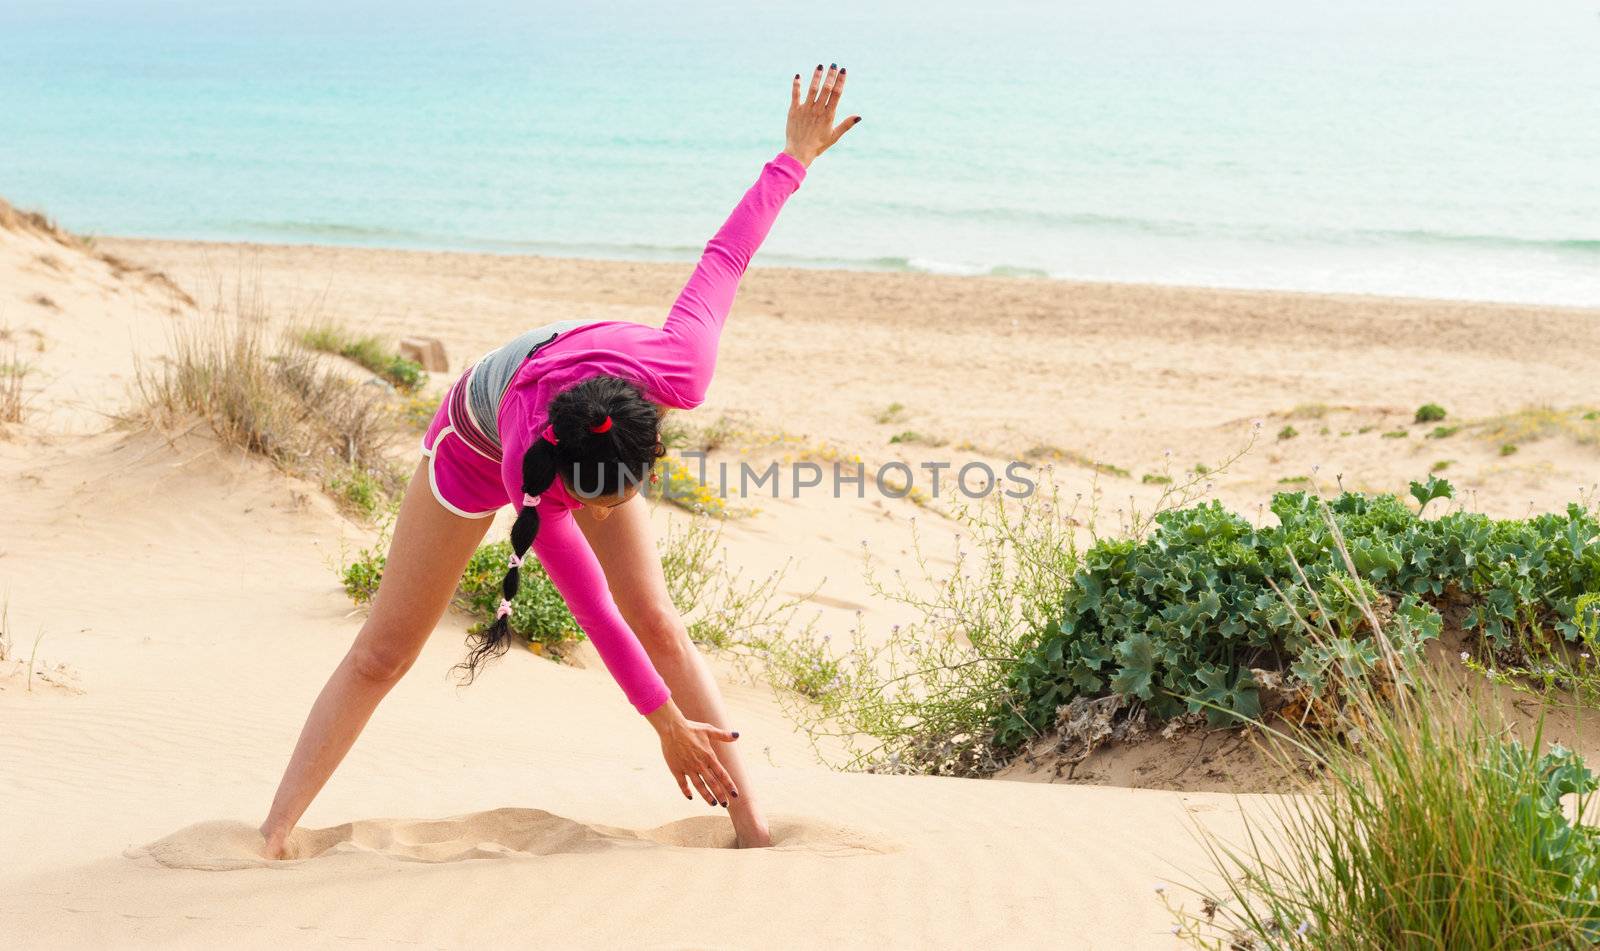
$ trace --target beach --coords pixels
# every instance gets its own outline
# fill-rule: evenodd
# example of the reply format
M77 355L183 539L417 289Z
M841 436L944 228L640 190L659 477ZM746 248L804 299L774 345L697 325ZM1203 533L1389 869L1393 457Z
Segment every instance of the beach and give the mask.
M762 683L721 661L717 668L778 840L773 851L734 852L724 819L678 797L647 730L592 656L563 664L518 649L468 690L447 679L470 619L452 611L301 824L306 859L270 866L254 857L252 838L309 704L361 622L338 582L337 565L376 537L373 526L342 514L319 487L219 444L203 426L164 432L119 424L139 366L160 365L176 325L203 320L204 302L243 285L269 304L273 324L320 317L387 337L436 336L451 360L425 391L436 397L467 361L532 326L572 316L659 322L687 271L686 265L350 248L99 239L92 252L22 227L0 231L0 307L9 344L31 364L28 415L0 438L0 564L12 652L0 688L0 792L11 818L0 840L0 929L36 947L545 944L560 947L1174 947L1156 885L1204 869L1197 825L1227 836L1256 798L1211 789L1200 771L1163 789L844 773L823 766ZM1600 356L1599 312L1536 306L757 267L748 275L721 343L717 376L697 423L729 418L730 443L792 446L810 458L1048 464L1083 528L1108 531L1202 464L1215 469L1198 488L1249 514L1276 492L1311 485L1393 491L1443 470L1479 510L1509 516L1561 507L1594 481L1596 448L1578 412ZM809 598L822 629L880 628L897 620L861 577L860 550L906 566L912 519L940 545L960 532L940 501L812 494L756 499L721 534L730 561L759 574L791 564L784 586ZM1424 402L1447 408L1446 422L1415 422ZM662 526L691 515L658 505Z

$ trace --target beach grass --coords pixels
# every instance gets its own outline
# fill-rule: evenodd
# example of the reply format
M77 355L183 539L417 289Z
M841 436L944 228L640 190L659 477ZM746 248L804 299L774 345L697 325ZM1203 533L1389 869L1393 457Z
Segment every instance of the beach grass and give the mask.
M24 387L26 379L32 372L31 366L20 359L13 343L8 354L0 363L0 424L19 424L23 421L27 406Z
M137 367L134 405L123 415L126 422L173 431L196 419L207 426L225 445L266 458L285 471L319 481L347 510L369 517L398 496L406 480L387 455L397 436L396 413L387 392L358 383L318 363L318 358L268 330L266 302L242 288L231 302L219 305L208 318L180 325L173 331L170 359Z
M1500 708L1485 685L1452 683L1443 672L1385 647L1383 665L1346 685L1344 706L1334 722L1276 732L1280 768L1295 794L1269 801L1264 813L1245 811L1245 833L1232 841L1201 831L1210 864L1206 880L1223 884L1192 886L1198 909L1162 894L1176 921L1174 932L1202 949L1321 949L1360 951L1460 948L1590 948L1600 937L1600 834L1581 820L1598 784L1578 754L1543 742L1543 717L1525 746L1499 714ZM1383 629L1374 604L1365 604L1375 630Z

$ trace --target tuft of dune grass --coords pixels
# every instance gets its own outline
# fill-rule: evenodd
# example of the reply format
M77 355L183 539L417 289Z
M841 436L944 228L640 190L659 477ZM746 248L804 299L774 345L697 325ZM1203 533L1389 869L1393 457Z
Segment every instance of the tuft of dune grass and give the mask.
M24 381L31 371L30 367L18 358L16 346L12 344L8 355L0 363L0 424L20 424L23 420L26 410L26 400L24 394Z
M52 219L40 212L19 209L0 197L0 227L13 232L37 234L54 240L61 244L73 247L83 247L81 239L62 228Z
M420 364L403 358L391 347L375 335L354 335L333 324L322 323L299 332L299 342L310 349L343 357L365 368L403 392L414 392L426 382L427 378Z
M344 507L371 516L403 488L404 478L387 457L399 434L396 406L385 389L350 380L290 338L267 329L267 307L259 297L240 290L230 308L219 307L205 319L182 325L174 331L170 359L138 367L134 405L124 417L129 422L169 431L197 421L207 425L223 444L267 459L286 472L320 481Z

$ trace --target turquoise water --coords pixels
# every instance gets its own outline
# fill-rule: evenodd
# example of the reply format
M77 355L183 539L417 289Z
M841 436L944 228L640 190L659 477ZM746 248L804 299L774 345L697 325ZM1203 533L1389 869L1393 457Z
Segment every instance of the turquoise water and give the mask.
M789 76L823 59L851 66L846 106L866 120L816 166L762 253L761 262L1600 304L1600 0L1349 0L1323 5L1238 0L1069 3L867 2L854 4L640 3L352 3L126 2L10 0L0 6L0 196L51 213L76 230L97 233L673 259L690 259L781 139Z

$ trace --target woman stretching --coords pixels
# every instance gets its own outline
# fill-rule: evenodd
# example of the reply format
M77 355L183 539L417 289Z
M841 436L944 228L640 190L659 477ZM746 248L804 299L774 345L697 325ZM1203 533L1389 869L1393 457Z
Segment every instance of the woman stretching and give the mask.
M770 846L769 829L735 750L720 693L670 600L639 487L663 452L658 423L667 408L691 409L702 402L714 368L718 339L742 274L810 163L860 120L858 115L834 125L846 70L818 65L805 92L794 76L784 150L770 162L713 239L660 329L624 322L569 322L533 330L480 360L452 386L423 440L423 455L402 502L383 576L369 617L308 716L262 829L267 857L289 857L288 835L350 748L382 698L411 666L454 593L461 574L500 506L516 506L511 555L495 622L469 639L470 651L462 666L467 681L508 648L510 602L517 594L520 567L530 551L536 556L628 699L658 733L666 765L685 796L729 809L740 847Z

